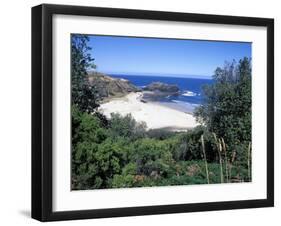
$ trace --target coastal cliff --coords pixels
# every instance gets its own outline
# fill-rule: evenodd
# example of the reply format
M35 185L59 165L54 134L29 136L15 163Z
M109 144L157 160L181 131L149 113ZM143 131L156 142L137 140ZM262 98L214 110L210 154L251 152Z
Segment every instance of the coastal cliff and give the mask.
M113 78L105 74L100 73L96 72L91 72L93 73L89 73L89 82L92 87L96 90L100 98L105 99L103 98L117 97L121 97L128 94L128 93L140 91L140 89L135 86L129 81L125 79Z
M179 94L180 90L178 86L173 84L168 84L160 82L153 82L149 84L141 89L134 85L128 80L121 78L115 78L105 74L97 72L92 72L88 74L89 83L96 91L102 101L107 100L113 97L122 97L130 93L138 92L142 91L142 99L144 102L149 101L156 101L164 97L171 96Z

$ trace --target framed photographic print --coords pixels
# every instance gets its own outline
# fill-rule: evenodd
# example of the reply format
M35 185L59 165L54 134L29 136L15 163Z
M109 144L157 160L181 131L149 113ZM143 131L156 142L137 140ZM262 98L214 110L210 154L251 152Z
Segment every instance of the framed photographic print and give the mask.
M43 4L32 8L32 217L41 221L112 217L246 208L269 207L274 204L274 19L152 11Z

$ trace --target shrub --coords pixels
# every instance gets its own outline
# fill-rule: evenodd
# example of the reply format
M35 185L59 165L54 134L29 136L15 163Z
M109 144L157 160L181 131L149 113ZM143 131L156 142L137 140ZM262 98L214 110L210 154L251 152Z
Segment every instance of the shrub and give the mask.
M145 136L146 130L146 124L142 122L143 123L139 123L131 116L133 115L129 114L125 116L124 117L117 113L113 113L111 114L110 125L110 132L112 137L120 137L118 136L129 138L134 140L139 138L143 138Z

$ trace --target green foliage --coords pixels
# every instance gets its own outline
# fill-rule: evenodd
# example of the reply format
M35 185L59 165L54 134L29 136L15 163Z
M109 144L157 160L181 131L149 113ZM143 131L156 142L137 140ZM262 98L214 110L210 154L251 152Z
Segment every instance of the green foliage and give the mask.
M240 60L238 66L234 62L226 64L224 68L217 68L213 77L215 83L203 87L205 98L204 104L198 108L195 114L198 120L206 125L209 131L215 132L219 137L223 137L230 148L234 148L236 144L238 144L251 141L251 61L247 58Z
M140 128L141 132L144 128L134 121L130 115L123 117L115 114L109 122L109 126L105 127L101 119L94 114L82 113L76 106L72 106L72 113L73 132L72 139L72 189L118 188L123 187L159 186L170 185L197 184L206 184L206 179L205 166L201 149L200 138L203 133L209 170L210 183L220 183L220 168L218 157L217 143L212 134L205 127L200 126L186 132L170 133L164 140L162 136L155 138L151 138L151 133L136 133ZM248 181L247 172L246 155L237 155L234 162L230 164L232 168L232 172L231 181ZM240 144L235 152L239 153L240 148L244 154L244 151L247 147ZM233 154L229 152L228 161Z
M103 181L99 174L101 170L98 164L97 160L99 152L100 145L106 138L106 130L101 127L101 123L98 118L92 115L85 113L80 112L75 104L72 108L72 187L76 189L98 188L102 185Z
M112 183L112 187L114 188L127 187L132 187L134 186L136 181L135 182L136 168L136 164L132 162L129 163L123 167L122 172L122 174L118 174L114 175Z
M86 112L94 112L99 105L98 104L97 92L96 94L94 87L89 84L87 71L92 68L96 67L93 62L95 60L91 56L89 52L91 49L87 44L89 40L89 36L75 34L71 36L71 65L72 87L72 104L77 106L81 111Z
M112 183L112 188L124 188L133 187L134 185L134 176L129 174L127 175L114 175L114 177Z
M148 137L162 140L166 139L172 136L173 136L174 132L170 131L166 129L151 129L149 130L148 130L146 134Z
M145 136L146 130L146 124L144 123L137 123L135 119L133 118L131 114L129 114L123 117L120 114L116 113L112 113L111 115L110 126L111 137L123 137L133 139L143 138Z

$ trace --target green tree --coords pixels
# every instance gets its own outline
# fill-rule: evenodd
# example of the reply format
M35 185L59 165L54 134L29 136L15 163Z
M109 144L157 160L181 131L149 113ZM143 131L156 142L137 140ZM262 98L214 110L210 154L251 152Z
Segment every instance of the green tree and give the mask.
M239 61L237 66L234 60L232 63L226 63L223 68L218 67L215 71L213 78L214 82L212 85L207 85L203 87L204 98L204 103L199 107L197 109L195 113L198 121L206 125L209 131L216 133L218 137L223 137L225 140L227 145L233 148L239 144L251 141L251 61L245 57Z
M123 137L134 140L139 138L143 138L145 136L146 132L146 124L143 122L138 122L133 118L131 114L127 114L126 116L122 116L118 113L111 113L110 126L111 137Z
M75 34L71 36L71 65L72 87L72 104L77 105L80 110L84 112L94 112L98 106L98 96L94 88L89 84L88 75L87 71L96 67L94 63L94 59L92 58L90 53L91 47L88 46L89 36L84 35Z

